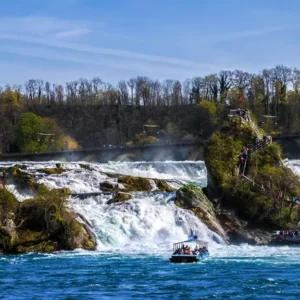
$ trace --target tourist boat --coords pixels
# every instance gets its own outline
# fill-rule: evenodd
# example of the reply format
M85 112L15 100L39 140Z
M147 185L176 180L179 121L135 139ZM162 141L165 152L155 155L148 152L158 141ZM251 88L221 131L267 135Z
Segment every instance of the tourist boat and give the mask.
M188 239L188 240L176 243L173 244L173 253L169 260L170 260L171 263L192 263L197 262L209 256L209 252L207 247L208 243L197 239L199 238L195 235L191 235ZM186 247L190 247L191 251L191 254L181 254L179 253L181 249L185 249ZM193 250L198 249L197 252Z
M274 244L288 245L289 244L300 245L300 231L276 231L274 235L271 243Z

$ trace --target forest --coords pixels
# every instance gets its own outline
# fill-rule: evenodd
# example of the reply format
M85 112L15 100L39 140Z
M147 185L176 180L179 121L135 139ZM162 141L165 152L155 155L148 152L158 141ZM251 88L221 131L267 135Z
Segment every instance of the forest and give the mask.
M205 140L226 120L230 109L238 108L249 109L265 131L273 135L281 134L290 135L298 134L300 130L300 70L280 65L270 69L265 69L255 74L240 70L230 71L223 70L218 73L189 79L182 82L169 79L161 81L142 76L120 81L115 86L98 78L84 79L68 82L64 85L51 83L40 79L29 79L23 86L9 85L0 88L0 153L11 152L49 151L110 145L119 145L137 143L147 143L184 140Z

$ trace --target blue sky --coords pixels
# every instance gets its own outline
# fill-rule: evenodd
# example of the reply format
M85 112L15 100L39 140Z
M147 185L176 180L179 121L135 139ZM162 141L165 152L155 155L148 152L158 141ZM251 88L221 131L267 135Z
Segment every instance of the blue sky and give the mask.
M119 80L141 75L156 79L184 79L218 72L222 69L241 69L254 72L280 64L300 68L300 42L299 38L300 28L300 0L187 0L52 0L0 0L0 85L9 84L22 84L30 78L37 78L56 83L63 83L83 77L90 79L96 76L115 84Z

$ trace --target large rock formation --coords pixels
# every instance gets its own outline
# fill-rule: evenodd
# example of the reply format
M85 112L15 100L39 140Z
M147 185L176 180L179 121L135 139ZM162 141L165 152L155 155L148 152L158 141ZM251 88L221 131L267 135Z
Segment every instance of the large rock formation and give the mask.
M41 185L38 191L38 195L34 198L19 202L10 192L5 189L0 189L0 251L4 253L48 252L52 252L58 250L70 250L80 248L94 250L96 246L96 240L92 232L86 223L74 212L67 207L66 200L66 190L54 190L50 191Z
M239 117L230 118L230 122L224 125L220 131L213 134L206 146L204 152L207 169L211 180L209 184L214 184L218 189L218 201L222 208L231 209L234 213L234 219L221 212L219 214L224 226L232 240L236 242L241 241L246 241L254 243L266 243L269 238L268 231L276 229L287 229L295 227L299 216L298 210L294 209L294 204L290 200L300 195L300 185L298 177L288 168L282 162L280 147L274 143L266 143L257 151L248 152L248 160L245 168L240 169L239 164L239 155L243 146L251 148L261 137L258 129L253 122L246 121ZM211 190L211 186L208 186L208 190ZM242 220L234 222L238 218ZM264 238L263 236L264 231L266 233Z
M225 239L226 239L226 235L217 218L215 214L215 210L213 204L207 198L201 189L196 186L192 184L187 184L189 185L185 185L176 191L176 197L175 204L179 207L192 210L198 218L202 220L209 228L217 233Z

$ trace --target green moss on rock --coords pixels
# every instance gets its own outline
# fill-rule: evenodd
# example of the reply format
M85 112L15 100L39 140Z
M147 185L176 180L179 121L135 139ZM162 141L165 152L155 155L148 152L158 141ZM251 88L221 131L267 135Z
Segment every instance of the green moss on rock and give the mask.
M91 166L87 164L79 164L80 168L88 170L92 170Z
M1 191L0 189L0 225L4 219L10 214L14 214L16 213L19 206L19 203L15 196L7 190L6 189L2 189Z
M5 171L7 175L7 179L11 179L17 186L17 187L21 189L28 188L32 188L35 182L35 178L33 175L29 174L24 170L26 170L26 166L18 165L14 165L14 166L7 168Z
M100 188L101 190L111 192L117 189L118 189L118 184L108 181L105 181L100 183Z
M201 189L196 186L192 184L188 184L181 187L181 188L176 191L176 202L175 200L176 205L181 206L179 207L191 209L199 207L201 204L205 202L205 204L211 209L209 210L213 210L213 206L212 204L207 198Z
M55 167L57 168L46 168L38 169L37 171L45 173L48 175L58 175L64 173L62 172L66 172L66 169L59 167L60 168Z
M192 184L188 184L183 186L176 191L176 197L175 204L179 207L192 210L198 218L202 220L210 229L216 232L225 238L225 233L219 223L217 218L215 214L213 205L208 199L200 188Z
M111 204L116 203L123 202L127 201L131 199L131 194L119 192L117 192L112 199L110 199L107 203L107 204Z
M34 198L26 200L20 203L6 190L0 190L0 204L2 208L1 212L5 212L5 217L1 219L2 223L0 227L0 251L7 253L44 252L50 252L58 250L71 250L77 248L82 248L92 250L96 248L96 242L92 233L84 223L78 221L78 215L69 209L67 205L66 198L70 191L67 189L60 189L50 190L41 184L38 191L38 195Z
M37 243L34 241L33 243L16 245L14 248L14 253L19 254L31 252L47 253L51 253L55 251L59 250L58 247L57 243L50 240L51 241L42 241Z
M152 187L151 182L150 184L150 179L140 177L128 176L119 176L118 181L118 183L120 183L124 185L127 191L151 191Z
M158 179L154 179L154 180L156 184L158 189L163 192L172 192L175 190L164 180Z

